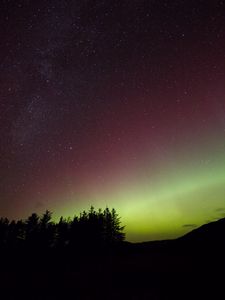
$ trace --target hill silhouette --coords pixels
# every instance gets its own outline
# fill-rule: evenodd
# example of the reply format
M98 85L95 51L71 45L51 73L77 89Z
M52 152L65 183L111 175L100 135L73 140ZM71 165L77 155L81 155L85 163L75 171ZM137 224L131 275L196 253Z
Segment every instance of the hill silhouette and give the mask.
M134 249L141 249L147 251L158 250L166 248L169 249L176 249L180 251L182 246L183 249L188 251L193 248L196 251L204 248L205 251L213 251L214 248L216 251L220 250L225 249L225 218L218 219L220 220L210 222L192 230L186 234L176 239L170 240L162 240L142 242L133 244Z
M216 221L205 224L195 229L178 239L179 240L183 242L189 243L193 243L197 246L198 244L198 247L205 247L207 246L211 248L214 247L224 247L225 245L225 218L223 218Z
M225 261L224 257L225 225L225 218L202 226L175 240L158 241L139 243L131 243L124 241L124 228L116 211L107 209L97 211L92 208L87 212L83 212L72 220L63 218L57 223L51 222L51 213L47 210L41 217L34 213L24 221L10 221L6 219L0 219L0 284L2 299L76 299L80 300L87 299L166 299L223 299L221 295L224 277Z

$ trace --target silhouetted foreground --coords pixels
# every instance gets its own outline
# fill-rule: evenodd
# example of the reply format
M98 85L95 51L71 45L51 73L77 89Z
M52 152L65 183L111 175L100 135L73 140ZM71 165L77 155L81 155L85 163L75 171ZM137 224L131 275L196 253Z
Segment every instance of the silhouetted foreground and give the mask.
M100 208L97 212L92 206L88 212L84 211L78 216L75 216L72 220L61 217L59 222L52 222L51 217L52 213L48 210L40 217L34 212L27 220L11 221L5 218L0 218L0 245L1 249L19 249L36 251L37 250L57 249L70 248L78 250L89 250L93 251L93 248L100 248L114 244L123 241L125 237L123 231L124 227L120 226L120 220L114 208L110 211L107 207L103 212Z
M225 219L207 224L178 239L174 240L139 243L129 243L124 241L125 236L118 216L115 210L108 209L96 211L92 207L88 212L84 212L72 220L63 218L57 223L51 222L51 213L48 211L40 217L34 213L25 221L10 222L6 219L0 219L0 251L1 257L0 280L0 299L118 299L224 299L223 294L225 262L224 256L225 250Z

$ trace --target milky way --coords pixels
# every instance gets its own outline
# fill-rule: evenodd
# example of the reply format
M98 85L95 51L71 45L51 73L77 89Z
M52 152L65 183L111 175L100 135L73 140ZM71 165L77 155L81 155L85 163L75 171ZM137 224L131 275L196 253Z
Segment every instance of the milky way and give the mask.
M0 215L12 218L23 218L35 210L39 213L48 208L53 211L55 219L61 215L70 216L93 205L97 208L107 206L116 208L126 226L127 239L133 241L176 237L201 224L224 216L225 202L225 1L178 0L174 1L114 1L19 1L1 1L0 18L1 22L0 75Z

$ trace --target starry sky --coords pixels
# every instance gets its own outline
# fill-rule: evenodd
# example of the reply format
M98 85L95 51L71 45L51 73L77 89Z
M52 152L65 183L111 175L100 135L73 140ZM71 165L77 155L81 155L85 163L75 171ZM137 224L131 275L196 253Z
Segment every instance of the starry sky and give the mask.
M225 216L225 0L101 0L97 1L85 0L1 0L0 7L0 193L0 216L19 219L26 217L33 211L40 213L47 209L53 210L55 219L62 215L71 216L93 205L97 208L114 207L121 217L122 222L126 227L127 241L138 241L171 238L181 235L202 224Z

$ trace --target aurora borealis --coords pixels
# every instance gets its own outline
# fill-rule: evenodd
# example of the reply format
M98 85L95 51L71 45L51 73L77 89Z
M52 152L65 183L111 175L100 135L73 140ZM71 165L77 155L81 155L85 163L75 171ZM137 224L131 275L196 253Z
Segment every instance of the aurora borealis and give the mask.
M39 213L46 209L53 211L55 219L62 215L70 217L93 204L96 208L115 207L126 229L127 240L136 241L170 238L178 236L204 223L224 216L225 208L225 1L175 0L139 1L65 1L55 0L19 1L1 1L0 18L1 22L0 103L0 215L12 218L23 218L34 211Z

